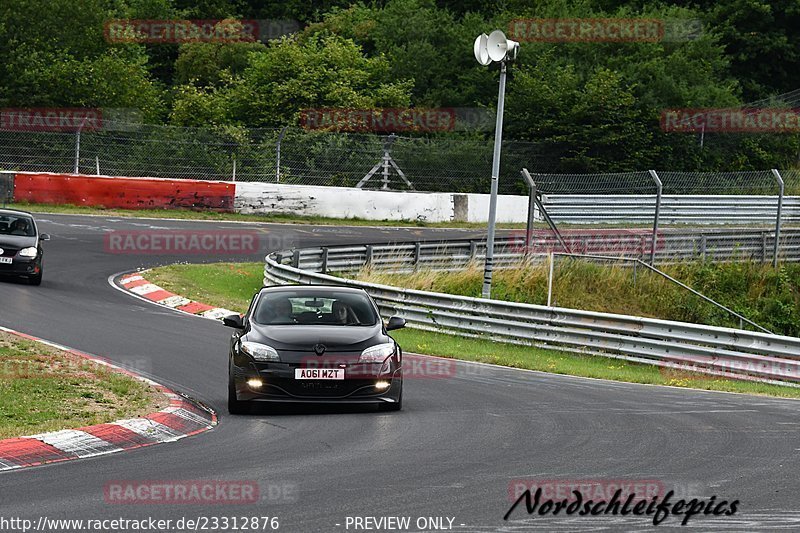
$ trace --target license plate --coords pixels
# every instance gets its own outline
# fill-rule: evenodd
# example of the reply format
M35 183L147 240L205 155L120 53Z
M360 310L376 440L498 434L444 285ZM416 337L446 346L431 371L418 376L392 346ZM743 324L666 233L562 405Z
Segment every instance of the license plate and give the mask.
M344 380L344 369L306 368L297 368L295 371L295 379L300 380Z
M0 257L0 264L11 264L12 262L12 258L10 257Z

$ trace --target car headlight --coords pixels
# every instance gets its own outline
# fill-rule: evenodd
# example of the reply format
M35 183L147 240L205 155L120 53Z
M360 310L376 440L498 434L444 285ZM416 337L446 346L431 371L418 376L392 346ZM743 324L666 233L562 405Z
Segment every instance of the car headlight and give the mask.
M386 343L380 344L368 348L363 351L359 358L359 363L382 363L394 353L395 347L394 343Z
M38 252L38 251L37 247L27 247L19 251L19 256L24 257L33 258L37 256Z
M280 362L280 357L276 350L270 346L254 342L244 341L241 344L241 351L249 355L257 361L271 361Z

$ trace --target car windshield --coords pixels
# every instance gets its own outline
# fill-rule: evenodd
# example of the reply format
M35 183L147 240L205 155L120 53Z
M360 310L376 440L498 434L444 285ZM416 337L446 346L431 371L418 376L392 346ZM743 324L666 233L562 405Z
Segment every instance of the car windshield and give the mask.
M262 294L253 313L253 322L265 325L319 325L342 326L373 326L378 322L378 317L368 296L364 294L331 290L321 290L313 293L305 291L275 291Z
M35 227L32 219L27 216L8 214L0 214L0 235L28 236L30 237L35 236Z

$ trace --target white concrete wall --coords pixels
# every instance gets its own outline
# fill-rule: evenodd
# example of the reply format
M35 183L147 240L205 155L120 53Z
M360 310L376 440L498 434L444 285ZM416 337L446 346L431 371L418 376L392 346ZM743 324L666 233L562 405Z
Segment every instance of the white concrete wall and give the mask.
M439 222L463 219L473 222L485 222L488 218L489 195L472 194L464 195L467 200L467 209L456 215L454 193L393 192L352 188L310 186L267 183L237 182L234 207L237 212L248 213L282 213L309 216L319 216L341 218L356 217L369 220L418 220L430 222ZM509 222L525 222L527 214L527 197L501 195L498 202L498 221Z
M528 203L528 196L499 195L496 213L496 222L523 223L527 221ZM468 195L468 205L467 222L484 222L488 221L489 206L490 195L486 194L474 194L470 193ZM538 207L535 215L538 217Z

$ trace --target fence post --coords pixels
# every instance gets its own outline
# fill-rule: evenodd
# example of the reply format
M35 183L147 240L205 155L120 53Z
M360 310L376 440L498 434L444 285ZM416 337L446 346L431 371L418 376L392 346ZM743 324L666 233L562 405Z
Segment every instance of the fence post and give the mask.
M81 131L84 126L86 122L87 116L83 120L76 133L75 158L74 170L74 174L79 174L80 149L81 135Z
M551 307L552 295L552 288L554 265L554 256L553 252L549 252L549 263L548 284L547 307Z
M777 169L772 169L772 172L778 183L779 187L779 193L777 210L776 221L775 240L773 250L773 267L777 267L778 260L780 233L781 231L782 207L785 188L784 180Z
M654 265L655 256L656 250L658 229L660 213L663 185L655 170L650 170L649 172L651 177L656 185L657 192L653 228L650 258L650 266Z
M80 147L81 133L81 129L79 128L76 133L75 155L74 170L74 174L79 174Z
M236 161L236 159L235 154L232 161L232 181L236 182L237 159Z
M96 175L100 176L100 171L99 156L96 156Z
M525 253L529 255L532 244L533 232L533 226L535 219L537 188L536 184L532 178L526 167L521 170L521 175L526 182L529 188L529 197L527 218L525 240Z
M280 183L281 163L281 150L282 140L289 125L283 127L280 133L277 141L276 150L276 183Z

